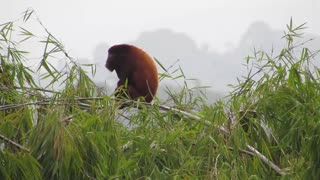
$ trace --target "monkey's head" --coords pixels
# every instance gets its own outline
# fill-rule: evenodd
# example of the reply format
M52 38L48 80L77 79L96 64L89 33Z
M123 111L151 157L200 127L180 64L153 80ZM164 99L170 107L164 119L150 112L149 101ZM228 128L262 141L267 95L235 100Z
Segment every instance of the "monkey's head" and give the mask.
M108 52L108 56L105 67L112 72L113 70L117 70L122 63L123 65L123 61L127 59L126 56L128 56L132 50L134 46L129 45L125 44L121 44L119 45L115 45L109 48Z

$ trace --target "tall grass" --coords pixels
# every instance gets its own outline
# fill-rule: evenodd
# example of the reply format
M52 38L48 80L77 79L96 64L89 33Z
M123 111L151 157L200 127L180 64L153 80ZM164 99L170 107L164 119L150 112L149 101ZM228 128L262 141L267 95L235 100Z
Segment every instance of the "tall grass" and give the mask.
M278 55L272 56L262 50L257 51L246 59L249 67L249 73L235 85L227 100L218 101L213 105L205 105L203 94L195 97L194 89L189 87L182 70L176 69L181 75L175 76L168 73L160 74L160 78L182 78L186 82L180 92L173 92L168 88L170 107L166 106L157 98L153 104L135 102L139 109L132 107L119 111L113 98L99 91L87 74L95 74L94 65L90 65L91 71L69 56L61 42L45 28L33 10L27 10L20 19L0 25L0 56L1 60L0 77L0 179L267 179L279 178L292 179L318 179L320 166L319 141L320 128L319 117L319 68L313 65L313 61L319 59L318 51L312 52L301 44L295 44L295 39L301 37L304 25L296 26L290 21L283 39L288 43ZM37 49L44 50L35 56L38 63L35 69L28 65L31 53L22 48L33 42L38 43ZM27 29L28 23L37 23L43 30L43 34L35 35ZM57 69L55 65L59 61L66 62L63 69ZM126 118L129 122L128 126L121 123L120 118Z

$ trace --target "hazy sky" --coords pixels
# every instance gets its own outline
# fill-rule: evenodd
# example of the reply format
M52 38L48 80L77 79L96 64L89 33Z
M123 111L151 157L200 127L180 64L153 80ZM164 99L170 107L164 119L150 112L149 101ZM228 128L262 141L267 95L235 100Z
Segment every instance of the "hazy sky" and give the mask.
M68 0L57 0L53 1L39 0L7 0L1 3L0 12L0 23L16 19L28 8L33 8L44 24L51 32L59 38L74 57L91 57L94 48L97 44L102 42L112 44L127 42L135 40L140 32L154 30L161 28L168 28L178 32L182 32L194 39L198 45L208 44L211 50L222 51L231 46L237 44L241 36L246 30L251 23L262 20L275 29L285 30L285 26L289 21L291 16L297 25L308 21L309 32L319 35L320 31L320 0L209 0L200 0L196 1L182 0L163 0L159 1L141 0Z
M153 55L157 58L168 53L176 52L175 58L185 57L182 62L191 78L199 79L206 85L212 85L215 90L226 91L226 84L233 83L242 73L241 69L245 56L251 52L249 48L260 45L255 43L245 45L241 38L249 36L258 39L272 48L273 42L269 42L273 32L277 32L277 41L282 36L279 32L286 30L286 26L292 17L296 26L306 22L308 28L304 33L311 33L315 36L320 36L320 0L199 0L160 0L156 1L148 0L56 0L52 1L42 0L3 0L0 7L0 24L21 17L23 12L30 8L34 9L37 15L48 30L64 44L70 56L87 61L81 63L93 63L94 52L99 44L110 45L122 43L135 42L142 32L154 32L160 29L168 29L178 34L183 33L186 37L195 41L198 47L208 47L208 53L202 55L202 59L197 59L202 54L192 54L192 52L186 52L175 43L174 47L169 46L171 52L162 48L161 54ZM116 77L103 68L104 58L99 58L102 73L104 78ZM247 29L254 23L263 29L257 35ZM158 37L153 37L146 48L160 43ZM173 64L163 57L160 61L167 67ZM27 29L34 33L38 29ZM187 54L198 56L190 58ZM272 33L267 35L263 36L264 32ZM160 47L167 47L164 42ZM108 79L109 84L116 84ZM239 49L244 52L239 54ZM177 59L168 59L174 61Z

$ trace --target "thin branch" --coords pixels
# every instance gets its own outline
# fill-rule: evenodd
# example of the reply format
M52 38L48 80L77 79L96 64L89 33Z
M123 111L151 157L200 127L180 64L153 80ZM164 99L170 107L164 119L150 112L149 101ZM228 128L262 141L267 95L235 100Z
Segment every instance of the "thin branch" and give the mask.
M50 104L50 100L45 100L41 101L38 101L26 103L18 104L4 105L0 106L0 111L6 110L15 109L26 106L31 105L46 105Z
M236 149L232 147L226 147L230 150L236 151L234 150L236 150L240 152L241 153L249 155L253 157L254 155L254 153L253 152L241 149Z
M15 109L29 105L40 105L38 104L46 102L44 101L35 101L37 102L33 102L18 104L4 105L0 106L0 111L6 110Z
M41 88L30 88L26 87L22 88L23 87L14 86L15 89L24 89L33 90L45 92L57 94L61 94L61 92L50 90L45 89Z
M294 49L304 45L308 43L309 42L315 40L312 38L309 39L303 42L292 46L287 49L290 51Z
M166 111L172 111L176 113L181 114L195 120L201 120L201 117L196 115L194 115L185 111L183 111L179 109L171 107L170 107L163 105L159 105L159 108ZM218 129L223 133L227 135L231 134L229 133L231 132L222 126L219 126ZM204 120L204 123L207 125L211 125L212 123L210 121L206 120Z
M73 116L71 115L67 117L63 119L62 118L62 122L64 122L67 126L68 123L72 121Z
M267 165L269 166L280 175L283 176L287 174L280 168L275 164L267 158L257 150L251 146L247 144L246 147L256 155L257 155L257 157L261 160Z
M129 121L131 121L131 119L122 113L119 113L119 115Z
M26 106L31 105L47 105L51 103L49 98L48 100L38 101L26 103L19 104L5 105L0 106L0 111L6 110L15 109ZM178 114L181 114L185 116L198 121L201 120L201 117L182 110L176 108L163 105L159 105L158 107L162 110L166 111L170 111L174 112ZM102 100L105 98L101 97L78 97L80 98L75 98L76 101L87 100ZM145 102L139 102L132 100L125 100L124 103L132 103L139 104L137 103L143 104L150 107L154 105L153 104ZM223 133L227 135L231 134L230 133L227 129L221 126L219 126L218 129ZM89 108L90 106L89 104L81 103L83 102L78 102L79 106L83 107L84 108ZM60 103L67 100L66 99L62 99L60 100L56 100L61 104L59 105L63 105L67 103ZM211 122L207 120L206 120L203 122L207 125L211 125ZM118 100L116 97L115 100Z
M17 147L18 148L24 151L29 152L31 151L27 148L21 145L6 137L0 134L0 139L1 139L10 144Z
M179 109L163 105L159 105L159 108L166 111L172 111L183 115L188 117L192 119L198 120L202 119L200 117L192 114L185 111L183 111ZM206 123L206 124L210 123L209 121L204 123Z

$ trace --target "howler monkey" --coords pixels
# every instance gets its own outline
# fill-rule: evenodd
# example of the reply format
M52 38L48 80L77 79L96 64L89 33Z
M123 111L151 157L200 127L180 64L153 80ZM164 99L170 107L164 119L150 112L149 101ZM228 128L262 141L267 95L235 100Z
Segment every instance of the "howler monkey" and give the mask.
M111 71L115 70L119 79L116 90L121 86L126 87L125 91L129 97L134 100L142 96L146 102L151 102L157 91L158 85L158 75L156 65L154 61L146 52L139 48L132 45L125 44L121 44L112 46L108 51L108 57L105 65L107 69ZM118 94L115 96L122 96Z

